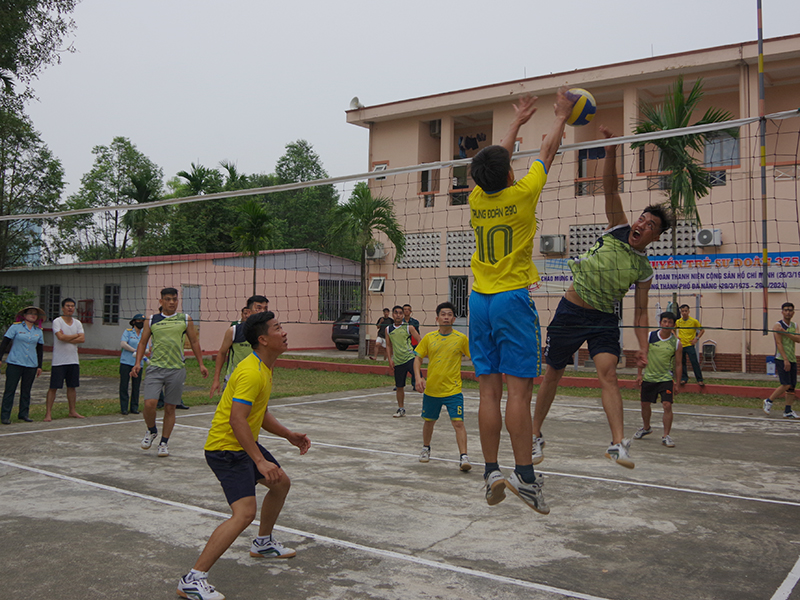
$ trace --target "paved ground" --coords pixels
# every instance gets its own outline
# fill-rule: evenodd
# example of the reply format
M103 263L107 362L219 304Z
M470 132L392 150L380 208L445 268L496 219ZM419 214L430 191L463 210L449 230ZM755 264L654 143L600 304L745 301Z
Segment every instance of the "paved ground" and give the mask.
M800 424L767 417L755 410L676 406L675 449L661 447L658 433L634 444L635 471L623 469L602 458L608 439L607 423L596 399L559 397L546 424L545 494L552 509L550 516L537 515L513 496L494 508L482 501L480 467L467 474L458 471L452 428L443 420L434 434L432 462L419 464L420 418L392 419L393 395L390 390L366 390L274 401L270 408L284 423L311 436L313 447L304 458L283 440L263 439L293 479L293 488L281 518L279 537L299 555L283 562L249 558L249 529L212 570L211 581L229 598L291 599L541 599L800 599L800 496L798 438ZM0 551L4 600L55 597L66 599L174 598L177 579L190 568L211 531L229 513L220 489L204 462L202 448L212 415L210 409L198 407L181 414L171 441L172 456L163 460L137 447L144 431L140 418L116 416L6 426L0 430ZM467 391L466 419L472 457L479 460L476 392ZM626 426L629 432L639 425L635 405L627 403ZM408 400L409 414L419 411L419 395L413 393ZM501 465L509 465L511 452L504 439Z

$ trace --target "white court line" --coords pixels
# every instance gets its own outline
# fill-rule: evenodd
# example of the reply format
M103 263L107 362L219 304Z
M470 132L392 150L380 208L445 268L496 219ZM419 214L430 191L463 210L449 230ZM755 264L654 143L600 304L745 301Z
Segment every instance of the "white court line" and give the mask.
M776 591L771 598L771 600L787 600L793 589L800 578L800 557L797 561L780 587Z
M453 572L529 589L551 593L582 600L609 600L605 598L499 575L487 572L421 558L388 550L368 546L300 530L276 525L274 528L280 531L307 538L323 543L429 567L436 569ZM149 495L35 468L0 459L0 464L26 471L123 495L134 497L145 500L224 519L230 518L229 514L183 503L168 500ZM254 520L252 524L259 525L258 520Z

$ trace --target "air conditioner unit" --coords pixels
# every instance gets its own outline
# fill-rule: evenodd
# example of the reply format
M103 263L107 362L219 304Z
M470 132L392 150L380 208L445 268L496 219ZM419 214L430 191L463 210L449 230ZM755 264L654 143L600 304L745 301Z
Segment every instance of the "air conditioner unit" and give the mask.
M438 120L433 120L429 122L430 132L431 137L441 137L441 119L436 119Z
M367 246L366 251L366 258L369 260L380 260L386 256L386 252L382 243L376 242L371 245Z
M566 244L566 236L562 234L555 235L542 235L540 239L540 252L544 254L562 254L565 252Z
M696 245L701 247L712 246L722 246L721 233L721 229L701 229L697 231L696 238Z

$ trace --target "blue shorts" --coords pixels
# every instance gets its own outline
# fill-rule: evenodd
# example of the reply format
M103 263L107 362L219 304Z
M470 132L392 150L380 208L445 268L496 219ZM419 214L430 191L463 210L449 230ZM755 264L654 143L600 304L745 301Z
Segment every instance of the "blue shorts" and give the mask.
M421 417L427 421L435 421L439 418L442 406L446 407L451 420L456 421L463 421L463 394L459 393L454 395L446 397L435 397L423 394L422 412Z
M205 455L207 463L214 473L222 486L227 501L229 505L243 498L255 495L255 485L264 478L246 451L210 451L206 450ZM276 459L265 449L257 443L258 448L266 460L280 467Z
M776 373L778 376L780 384L789 386L788 392L794 392L797 382L797 362L791 362L789 371L784 370L784 360L776 358L775 363L776 369Z
M470 317L469 348L476 376L499 373L524 378L538 377L541 373L541 334L538 314L535 305L526 288L493 294L484 294L473 291L469 297L469 313Z
M578 306L563 297L547 330L546 348L544 353L546 364L557 370L564 369L572 357L584 343L587 342L591 358L600 353L610 353L618 358L621 354L619 320L616 314L603 312Z

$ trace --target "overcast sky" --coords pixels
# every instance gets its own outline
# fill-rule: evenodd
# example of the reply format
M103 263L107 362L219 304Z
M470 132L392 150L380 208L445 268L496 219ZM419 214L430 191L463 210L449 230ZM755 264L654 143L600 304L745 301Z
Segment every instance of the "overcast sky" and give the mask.
M115 136L126 136L170 177L194 162L211 168L223 160L235 162L242 173L272 172L287 143L302 138L311 142L331 177L367 171L367 130L346 123L345 112L353 95L371 105L528 77L757 39L757 0L672 0L543 2L535 0L408 0L384 4L373 0L276 2L255 0L82 0L73 14L77 27L72 37L76 53L63 55L62 64L49 67L34 84L39 100L28 111L47 145L64 164L69 193L74 193L93 162L92 147L109 144ZM800 33L800 0L763 0L765 38Z

